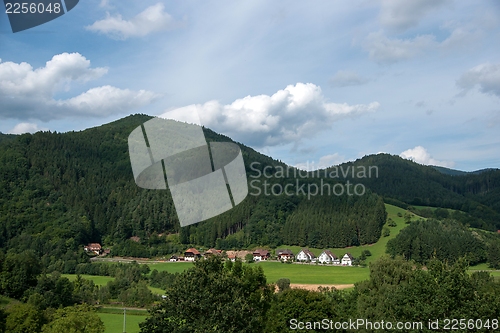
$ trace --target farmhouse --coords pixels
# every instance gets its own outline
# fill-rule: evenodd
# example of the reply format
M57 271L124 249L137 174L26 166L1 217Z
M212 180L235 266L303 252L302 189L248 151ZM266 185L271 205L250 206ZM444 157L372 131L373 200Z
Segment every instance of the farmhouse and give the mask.
M222 254L222 250L219 250L212 248L204 252L203 256L206 258L207 258L214 255L220 255Z
M171 262L176 262L178 261L178 257L176 255L172 255L169 260Z
M342 258L341 263L342 265L347 266L352 266L352 263L354 259L350 253L346 253Z
M326 250L322 252L318 258L318 260L319 262L324 264L326 263L330 263L335 265L339 265L340 263L340 261L338 257L329 250Z
M293 261L294 257L295 257L292 251L288 249L280 249L276 250L276 253L278 260L289 261Z
M267 260L270 256L270 254L268 250L260 249L256 249L253 253L253 259L254 261L258 261Z
M201 255L199 251L194 248L190 248L186 250L184 254L185 260L186 261L194 261L199 258L201 257Z
M250 253L253 255L253 252L248 251L244 250L239 250L241 251L226 251L226 254L229 260L234 261L237 259L244 260L246 255Z
M296 257L297 261L314 261L316 260L316 256L308 249L306 248L304 249L303 249L298 253Z
M102 252L102 248L100 244L98 243L89 243L88 245L84 247L84 251L88 252L92 252L97 255L100 255Z

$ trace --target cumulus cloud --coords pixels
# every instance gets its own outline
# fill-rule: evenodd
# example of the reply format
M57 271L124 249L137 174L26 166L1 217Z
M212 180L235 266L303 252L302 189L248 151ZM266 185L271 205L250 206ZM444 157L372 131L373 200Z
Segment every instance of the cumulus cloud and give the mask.
M478 86L480 92L487 94L491 94L500 97L500 64L483 63L470 69L463 74L456 82L457 86L462 89L461 95L465 95L468 91L472 89L476 86Z
M64 53L55 56L42 67L35 69L28 63L0 62L0 103L2 107L0 111L0 117L23 119L29 118L47 120L64 117L70 115L94 115L105 116L125 110L130 110L148 104L156 97L155 93L144 91L131 91L108 86L93 88L75 97L64 100L56 100L54 96L56 92L69 90L71 83L81 83L96 79L107 73L107 68L91 68L90 61L78 53Z
M370 81L367 78L361 77L358 73L350 71L343 70L339 70L331 79L330 82L333 86L338 87L344 87L349 86L362 85Z
M237 140L259 147L280 145L290 143L298 143L304 138L312 137L320 131L329 129L333 123L347 117L351 117L374 111L380 107L378 102L353 105L328 102L323 95L320 87L310 83L297 83L275 93L271 96L267 95L249 96L236 100L230 104L224 105L216 101L210 101L203 104L190 105L185 107L170 111L176 113L198 113L202 124L213 129L228 135Z
M400 154L400 157L411 160L415 162L420 164L427 165L447 167L452 167L456 164L452 161L442 161L434 159L428 152L425 148L421 146L414 147L416 148L406 150Z
M380 21L383 26L400 32L412 27L418 25L419 21L429 13L437 9L450 2L449 0L403 0L405 1L397 0L382 0L380 15Z
M149 7L134 17L129 20L123 19L121 15L118 14L113 16L108 13L106 18L95 22L91 25L86 27L87 30L107 35L111 38L120 40L124 40L133 37L141 37L156 32L173 29L178 27L179 23L175 21L171 15L166 12L163 3L157 3L157 4Z
M24 122L16 125L16 126L7 132L10 134L15 134L34 133L40 131L47 131L48 129L43 127L39 127L36 123L30 123Z
M107 85L100 87L91 89L75 97L61 101L57 101L57 105L79 113L97 115L104 113L104 114L108 114L116 112L121 112L137 108L149 103L155 98L155 94L151 92L143 90L137 91L132 91L128 89L121 89Z

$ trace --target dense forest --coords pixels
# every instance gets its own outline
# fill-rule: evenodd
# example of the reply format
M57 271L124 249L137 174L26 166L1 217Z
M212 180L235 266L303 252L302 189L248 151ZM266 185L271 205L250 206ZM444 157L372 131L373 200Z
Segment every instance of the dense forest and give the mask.
M132 130L152 117L144 115L133 115L112 123L79 132L58 133L44 132L14 136L0 135L0 246L4 252L11 251L18 253L31 249L42 261L43 267L50 267L62 272L73 272L78 264L89 259L83 254L82 245L91 242L98 242L112 248L112 254L145 257L160 256L180 251L190 245L228 249L261 246L274 247L283 244L317 247L343 247L376 242L380 237L385 218L384 201L409 209L424 205L447 207L456 210L454 218L463 224L487 230L500 230L500 170L487 170L481 173L455 176L445 174L433 168L385 154L367 156L354 162L343 164L339 168L377 166L377 177L354 177L349 173L344 177L318 177L318 173L302 173L297 176L295 169L240 144L251 187L248 197L232 210L206 221L184 228L180 228L169 190L147 190L139 188L134 182L128 152L127 139ZM363 184L366 188L363 195L312 195L297 189L343 186L348 182ZM207 141L231 141L231 139L204 128ZM288 184L294 184L293 196L281 191L266 196L264 191L283 188ZM257 188L261 191L258 196L254 193ZM272 183L266 189L266 181Z
M421 165L399 157L386 154L379 154L366 156L353 162L349 162L326 170L329 173L338 168L378 166L378 177L357 178L348 173L346 179L355 181L364 184L375 193L383 196L385 201L406 209L411 206L426 206L447 208L457 210L467 214L462 217L470 226L492 231L500 230L500 169L489 169L468 173L462 172L452 175L450 171L446 171L442 168Z
M44 266L65 267L62 272L72 272L77 264L85 260L81 245L91 242L99 242L112 247L112 254L147 257L179 252L179 243L218 247L224 249L263 245L276 246L284 242L307 246L346 246L376 242L386 217L382 199L369 191L362 197L328 195L309 197L303 194L289 196L284 193L277 195L250 195L234 209L204 222L185 228L180 228L169 191L145 190L134 184L128 153L127 138L131 131L152 117L136 115L109 124L79 132L60 133L42 132L11 137L0 143L0 247L19 253L31 249L41 258ZM240 144L249 175L258 180L266 180L286 165ZM204 128L207 141L231 141L226 137ZM276 177L276 183L285 184L297 180L290 176ZM179 242L166 242L164 235L179 233ZM299 186L319 183L320 179L306 177ZM335 239L318 230L329 230L340 236ZM258 168L268 170L269 174L256 176ZM139 237L139 242L130 241L131 236ZM328 180L333 185L341 182L337 180Z
M423 264L427 263L432 259L437 259L443 261L454 262L462 258L466 258L471 265L486 261L487 255L487 250L493 242L498 243L498 237L488 237L486 232L474 231L453 220L445 220L441 221L430 219L426 220L420 220L412 223L401 231L394 239L389 240L387 247L387 252L393 256L402 256L407 259Z

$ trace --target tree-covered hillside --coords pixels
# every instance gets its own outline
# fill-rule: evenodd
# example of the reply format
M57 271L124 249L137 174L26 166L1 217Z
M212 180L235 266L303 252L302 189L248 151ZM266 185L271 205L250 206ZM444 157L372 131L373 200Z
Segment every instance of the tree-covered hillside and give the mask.
M17 253L30 249L43 258L44 266L56 265L60 271L71 272L77 263L86 260L82 253L82 245L91 242L99 242L112 247L112 254L147 257L174 253L191 244L224 249L285 244L316 247L344 247L375 242L380 237L386 214L382 199L402 205L421 204L455 208L467 213L457 213L457 219L474 226L491 230L500 228L499 185L499 171L492 170L476 175L456 176L445 175L431 168L385 154L373 155L339 167L356 167L358 171L371 166L378 166L378 176L361 178L348 175L339 177L323 177L321 173L299 173L295 169L240 144L247 171L250 188L248 197L233 209L209 220L181 229L169 190L144 190L134 183L128 151L128 137L132 130L152 117L145 115L133 115L112 123L79 132L58 133L44 132L8 137L0 143L0 247L5 251L11 250ZM231 141L231 139L204 128L207 141ZM366 185L362 196L346 195L358 182ZM179 233L179 238L167 240L165 235ZM332 193L338 189L347 191L342 195Z
M467 173L463 175L452 175L444 174L431 166L425 166L399 157L386 154L380 154L366 156L358 160L340 165L338 168L345 168L355 166L378 166L378 177L354 179L358 182L363 183L374 192L383 196L387 202L406 208L410 205L418 205L448 208L465 212L468 216L456 217L471 226L491 230L500 230L500 170L496 169L483 170L479 173ZM352 175L348 175L347 179L352 179ZM331 173L332 168L326 170Z
M178 244L167 242L158 235L180 232L180 243L229 248L256 245L277 245L284 242L284 230L298 230L289 232L287 240L292 244L313 246L318 244L345 246L376 242L385 219L385 207L377 195L369 192L359 198L347 200L347 196L308 197L304 194L292 195L250 195L234 209L202 223L180 229L169 190L147 190L139 188L134 182L128 151L128 137L132 130L152 117L144 115L135 115L98 127L79 132L58 133L42 132L21 135L0 143L0 247L19 253L26 250L33 250L42 257L45 265L65 266L68 261L72 267L82 260L81 251L83 243L98 242L113 247L112 253L120 255L151 256L166 254L179 251ZM249 175L259 182L287 166L240 144ZM329 229L336 230L338 225L347 236L340 238L318 234L318 230ZM205 128L207 141L231 141L227 138ZM296 182L294 175L275 177L275 181L283 185ZM320 179L300 179L302 186L320 183ZM257 176L264 168L269 174ZM129 240L133 236L139 237L139 242ZM338 180L330 180L331 185L337 184ZM264 184L253 185L264 189Z

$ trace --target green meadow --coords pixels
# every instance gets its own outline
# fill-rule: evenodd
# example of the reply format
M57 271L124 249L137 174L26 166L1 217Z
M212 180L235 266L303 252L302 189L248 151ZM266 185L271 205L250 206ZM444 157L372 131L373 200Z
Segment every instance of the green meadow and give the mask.
M115 279L112 277L106 276L102 276L86 275L82 274L81 277L87 280L91 280L93 281L95 285L102 286L106 285L109 281L113 281ZM74 274L61 274L62 277L66 277L67 278L71 281L75 281L78 275Z
M87 280L91 280L93 281L95 285L101 286L105 286L109 281L113 281L115 279L112 277L106 276L84 275L82 273L81 277ZM151 293L160 295L164 294L164 290L157 288L149 286L147 287L153 292ZM68 278L71 281L75 281L78 275L74 274L63 274L60 276Z
M98 315L101 319L105 325L105 329L104 333L123 333L123 311L120 313L107 313L99 312ZM147 317L147 311L142 314L130 314L127 310L126 321L126 333L140 333L139 323L143 322Z
M163 263L156 263L148 264L149 268L150 267L151 271L155 269L160 272L164 271L168 271L170 273L180 273L193 266L193 262L167 262Z
M263 268L264 272L269 283L274 283L281 278L289 278L291 283L302 284L353 284L360 281L368 279L369 275L369 269L361 267L334 266L310 264L287 264L269 261L252 264Z

